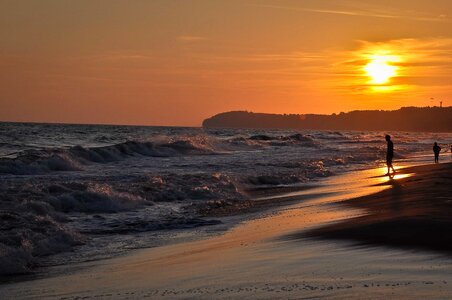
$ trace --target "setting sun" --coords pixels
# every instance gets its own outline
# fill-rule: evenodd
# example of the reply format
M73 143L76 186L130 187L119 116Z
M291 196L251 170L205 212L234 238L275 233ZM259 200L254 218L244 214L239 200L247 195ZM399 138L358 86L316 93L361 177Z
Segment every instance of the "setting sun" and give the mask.
M372 55L370 58L370 62L363 68L368 76L371 77L371 83L379 85L387 83L393 77L397 75L397 71L398 67L390 64L398 60L395 56L388 55Z

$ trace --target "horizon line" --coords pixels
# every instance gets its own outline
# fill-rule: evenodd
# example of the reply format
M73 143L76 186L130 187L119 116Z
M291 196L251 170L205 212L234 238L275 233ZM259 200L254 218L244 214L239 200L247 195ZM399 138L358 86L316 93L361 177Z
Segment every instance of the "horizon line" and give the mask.
M20 121L4 120L0 120L0 124L5 123L33 124L46 125L77 125L100 126L119 126L142 127L167 127L190 128L203 128L202 124L205 119L201 121L200 126L192 125L162 125L140 124L131 124L109 123L79 123L69 122L35 121ZM331 115L343 113L348 113L358 111L396 111L405 108L452 108L452 106L424 106L420 107L416 106L403 106L397 109L388 110L370 109L365 109L361 110L357 109L344 112L343 111L339 112L322 114L318 113L281 113L263 112L259 112L244 110L232 110L221 112L214 114L207 118L207 119L214 116L225 113L236 112L243 112L261 114L288 115Z

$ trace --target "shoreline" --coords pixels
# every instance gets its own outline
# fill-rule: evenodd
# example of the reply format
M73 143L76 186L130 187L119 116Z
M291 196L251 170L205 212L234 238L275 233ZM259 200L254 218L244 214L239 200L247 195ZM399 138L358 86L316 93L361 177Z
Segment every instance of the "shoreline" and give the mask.
M7 295L6 299L25 298L75 299L79 297L92 297L110 299L122 299L128 297L177 298L231 298L246 299L251 297L268 299L309 297L360 298L364 295L383 297L397 295L401 298L415 295L419 298L441 299L452 292L450 268L452 264L451 259L430 251L408 251L394 247L380 247L375 244L363 244L357 247L353 239L332 239L328 237L310 237L306 234L369 215L362 200L391 191L393 185L388 185L387 177L380 176L382 168L353 172L325 179L324 185L281 196L281 200L292 199L296 204L279 206L276 211L264 213L254 218L241 221L225 231L210 237L156 247L133 250L121 256L72 266L69 270L64 266L54 267L59 270L57 276L45 276L28 281L11 282L0 285L0 293ZM430 165L403 168L394 180L403 184L423 174ZM441 164L436 168L450 168L451 164ZM353 260L357 265L349 264Z

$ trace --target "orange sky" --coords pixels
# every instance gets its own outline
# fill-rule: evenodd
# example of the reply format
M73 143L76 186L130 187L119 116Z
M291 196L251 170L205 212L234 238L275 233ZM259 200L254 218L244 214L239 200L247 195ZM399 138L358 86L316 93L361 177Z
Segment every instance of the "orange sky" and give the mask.
M310 0L291 1L239 0L158 1L134 0L46 0L34 1L0 0L0 120L12 121L134 124L199 126L203 119L216 113L232 110L284 113L329 113L359 109L392 109L410 105L422 106L437 105L441 99L444 105L452 105L452 0L400 0L396 1ZM364 69L375 53L398 57L388 63L398 70L396 75L383 84L374 84Z

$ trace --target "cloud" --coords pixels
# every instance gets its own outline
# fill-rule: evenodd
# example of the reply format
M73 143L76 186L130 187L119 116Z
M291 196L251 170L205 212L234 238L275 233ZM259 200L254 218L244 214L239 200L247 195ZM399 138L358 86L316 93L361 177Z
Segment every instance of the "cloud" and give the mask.
M206 40L206 38L205 37L197 36L185 35L180 36L176 37L177 40L183 42L196 42Z
M207 62L214 63L227 63L231 62L254 63L270 63L293 62L305 62L305 63L317 61L324 59L326 57L317 52L308 52L294 51L296 52L274 53L255 53L235 55L209 55L203 54L198 56L194 55L193 56L200 60Z
M445 22L449 21L446 15L428 15L420 16L422 15L404 14L398 14L393 12L387 11L365 10L353 10L331 9L312 8L302 7L286 6L259 4L251 4L251 5L260 7L273 9L286 10L324 14L329 14L342 15L356 17L371 17L375 18L398 19L403 19L416 21L433 22Z
M94 55L76 56L66 57L65 60L86 61L93 61L97 62L104 61L112 62L131 61L149 61L154 60L157 58L154 54L149 52L123 51L106 51L106 52L95 54Z

